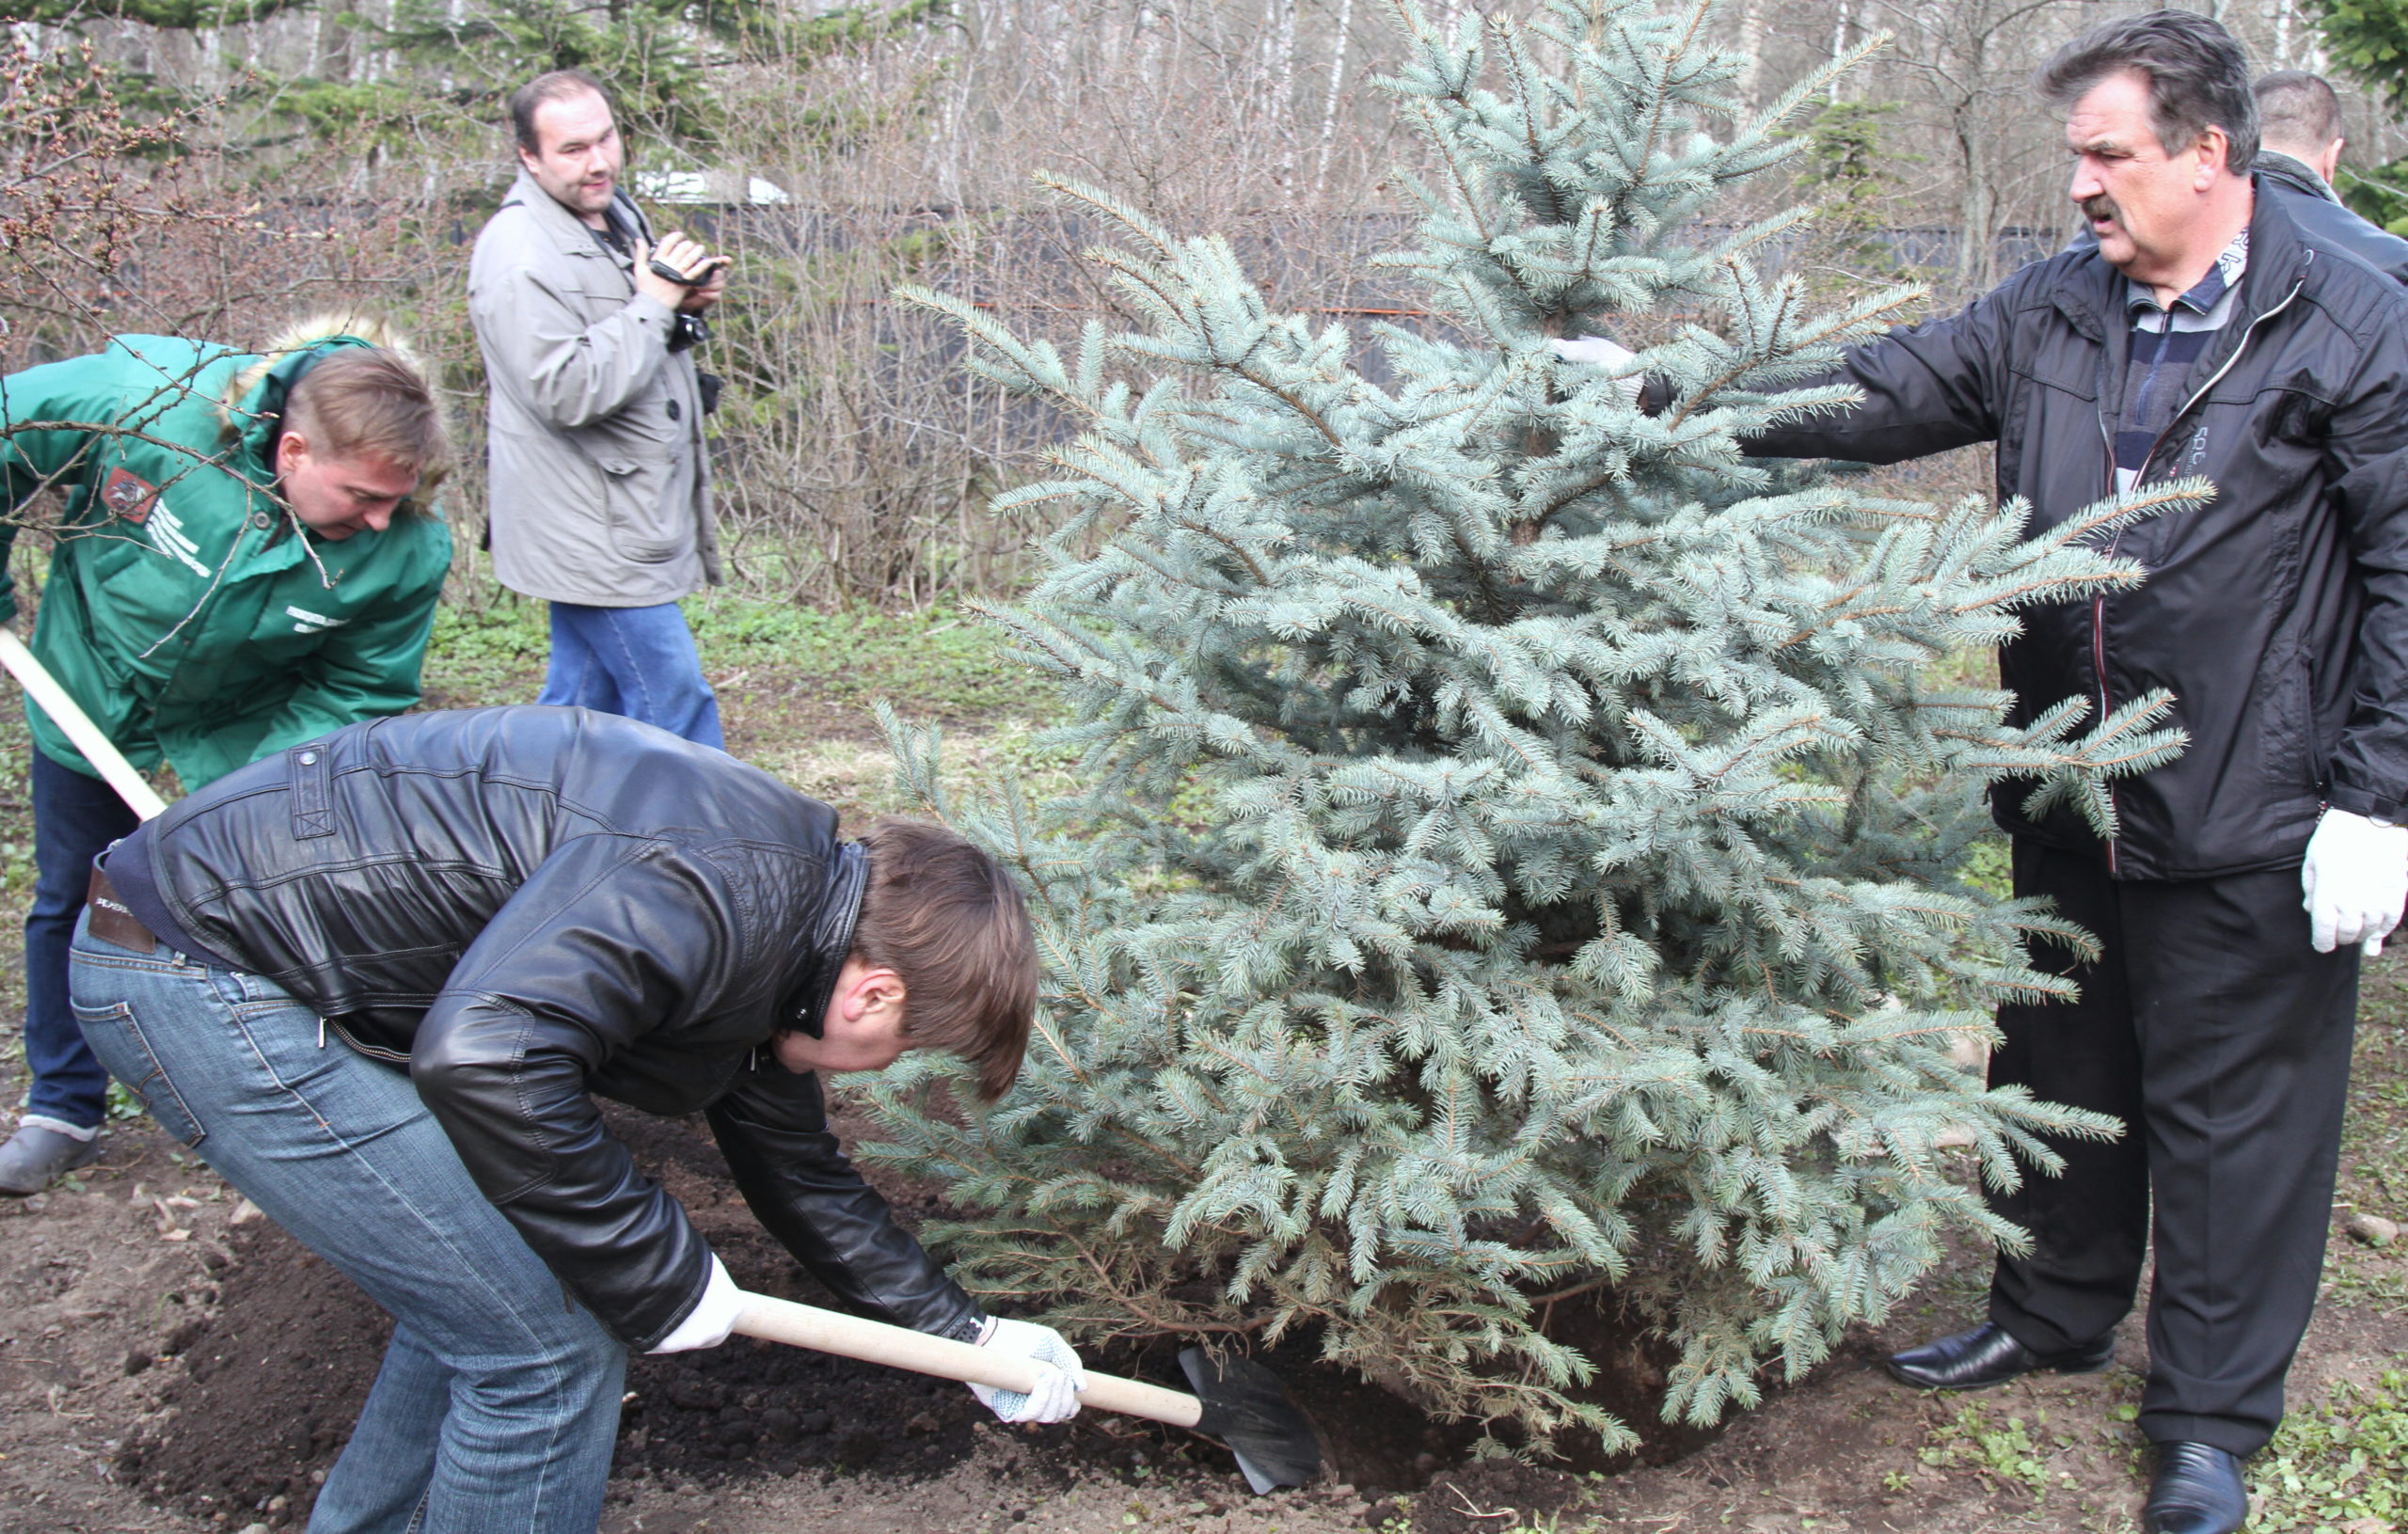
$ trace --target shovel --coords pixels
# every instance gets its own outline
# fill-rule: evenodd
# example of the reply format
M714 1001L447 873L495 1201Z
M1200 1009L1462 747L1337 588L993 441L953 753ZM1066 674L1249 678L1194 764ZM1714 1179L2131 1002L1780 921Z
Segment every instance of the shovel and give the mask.
M142 819L149 820L165 811L165 802L10 629L0 625L0 665L17 678L26 692L108 783Z
M1200 1347L1183 1349L1180 1361L1196 1395L1087 1369L1080 1404L1166 1423L1218 1439L1231 1450L1256 1494L1306 1483L1321 1469L1319 1446L1312 1428L1268 1370L1233 1355L1215 1359ZM1030 1359L784 1300L749 1293L733 1330L739 1334L960 1382L1030 1393L1044 1367Z

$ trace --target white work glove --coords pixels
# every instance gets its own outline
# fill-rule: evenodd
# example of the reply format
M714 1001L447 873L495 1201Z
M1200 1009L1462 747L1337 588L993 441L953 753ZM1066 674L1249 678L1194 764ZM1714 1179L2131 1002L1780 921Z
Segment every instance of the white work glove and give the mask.
M1548 343L1559 360L1565 363L1598 366L1619 375L1614 381L1636 402L1643 384L1642 375L1632 370L1638 358L1635 354L1602 337L1590 336L1574 339L1551 339Z
M1085 1387L1086 1380L1076 1352L1062 1336L1051 1328L1016 1320L990 1317L977 1345L1028 1358L1047 1366L1032 1395L972 1383L969 1386L978 1400L1006 1423L1055 1423L1074 1416L1080 1408L1076 1393Z
M2302 875L2305 907L2310 914L2313 947L2323 954L2344 944L2360 943L2367 957L2380 955L2384 939L2400 924L2408 895L2408 827L2387 825L2340 810L2326 809L2308 845Z
M744 1305L745 1295L730 1276L716 1254L710 1257L709 1275L701 1300L684 1321L648 1353L661 1354L712 1348L721 1345L728 1336Z

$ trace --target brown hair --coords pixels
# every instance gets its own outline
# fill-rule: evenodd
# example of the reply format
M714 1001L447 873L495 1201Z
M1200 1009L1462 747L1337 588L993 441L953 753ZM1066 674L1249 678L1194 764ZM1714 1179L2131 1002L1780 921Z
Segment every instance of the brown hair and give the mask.
M2260 118L2262 147L2277 148L2277 143L2294 145L2320 154L2333 140L2343 137L2342 110L2337 93L2324 78L2304 71L2281 70L2259 76L2252 85Z
M1031 924L1018 885L989 854L948 829L909 820L884 817L863 836L870 867L851 952L867 964L895 971L905 987L906 1031L915 1045L958 1054L976 1068L978 1099L993 1102L1011 1085L1024 1052L1036 1004L1039 973Z
M513 135L518 147L528 152L540 154L543 149L534 119L541 106L553 102L569 100L589 92L600 98L615 118L615 104L599 80L583 70L564 69L543 73L513 92L507 102Z
M2168 156L2183 152L2213 127L2227 135L2226 168L2245 175L2258 151L2258 103L2252 94L2246 55L2238 40L2218 22L2191 12L2162 9L2101 24L2063 45L2035 76L2043 99L2061 108L2069 106L2099 82L2125 71L2139 72L2149 84L2148 113L2156 137Z
M419 472L420 497L449 470L451 449L440 408L423 376L404 357L385 349L355 348L336 353L316 363L293 387L285 411L285 426L302 431L316 456L333 458L371 457Z

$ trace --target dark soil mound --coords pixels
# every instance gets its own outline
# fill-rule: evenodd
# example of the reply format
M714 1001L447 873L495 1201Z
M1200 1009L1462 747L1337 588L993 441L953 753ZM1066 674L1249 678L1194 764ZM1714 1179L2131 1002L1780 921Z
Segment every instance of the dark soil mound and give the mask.
M347 1437L390 1331L389 1320L335 1270L263 1221L237 1232L214 1321L178 1339L190 1368L165 1391L166 1418L126 1438L118 1457L120 1477L156 1499L199 1516L296 1527ZM738 1337L718 1350L630 1361L613 1480L653 1478L705 1482L816 1469L911 1481L939 1474L972 1455L975 1428L992 1419L959 1384ZM1367 1495L1412 1489L1465 1461L1478 1431L1468 1424L1435 1424L1398 1398L1310 1362L1312 1343L1302 1339L1267 1356L1321 1430L1333 1472ZM742 1286L815 1304L831 1304L826 1292L753 1223L728 1183L716 1148L700 1124L612 1114L612 1127L689 1211ZM1237 1473L1225 1449L1183 1432L1097 1413L1038 1433L1065 1479L1128 1461L1132 1449ZM1606 1365L1599 1400L1642 1431L1655 1427L1650 1395L1663 1362L1632 1338L1601 1333L1577 1339ZM1186 1388L1170 1347L1093 1359L1100 1367ZM1674 1458L1706 1436L1656 1430L1644 1460ZM883 1188L908 1222L935 1209L933 1197L889 1182ZM1573 1468L1605 1468L1593 1454Z
M314 1494L313 1473L323 1474L347 1439L390 1332L390 1320L343 1275L263 1220L236 1233L214 1319L188 1322L168 1339L166 1352L182 1353L189 1368L163 1397L174 1414L125 1440L119 1456L119 1478L157 1499L204 1518L217 1511L254 1514L230 1520L238 1526L257 1519L277 1526L301 1521Z

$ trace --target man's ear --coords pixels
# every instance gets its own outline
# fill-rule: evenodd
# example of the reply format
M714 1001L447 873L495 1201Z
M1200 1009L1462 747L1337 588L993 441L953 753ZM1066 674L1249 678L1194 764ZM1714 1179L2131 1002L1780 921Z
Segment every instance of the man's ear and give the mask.
M309 446L306 435L298 430L287 429L277 435L274 449L274 461L271 466L272 472L280 476L299 467L309 458Z
M879 968L865 971L856 989L864 1016L885 1011L900 1014L908 990L899 974L890 969Z
M898 973L892 969L869 965L857 957L848 957L843 966L828 1009L832 1020L845 1024L858 1024L882 1010L899 1013L908 990Z

